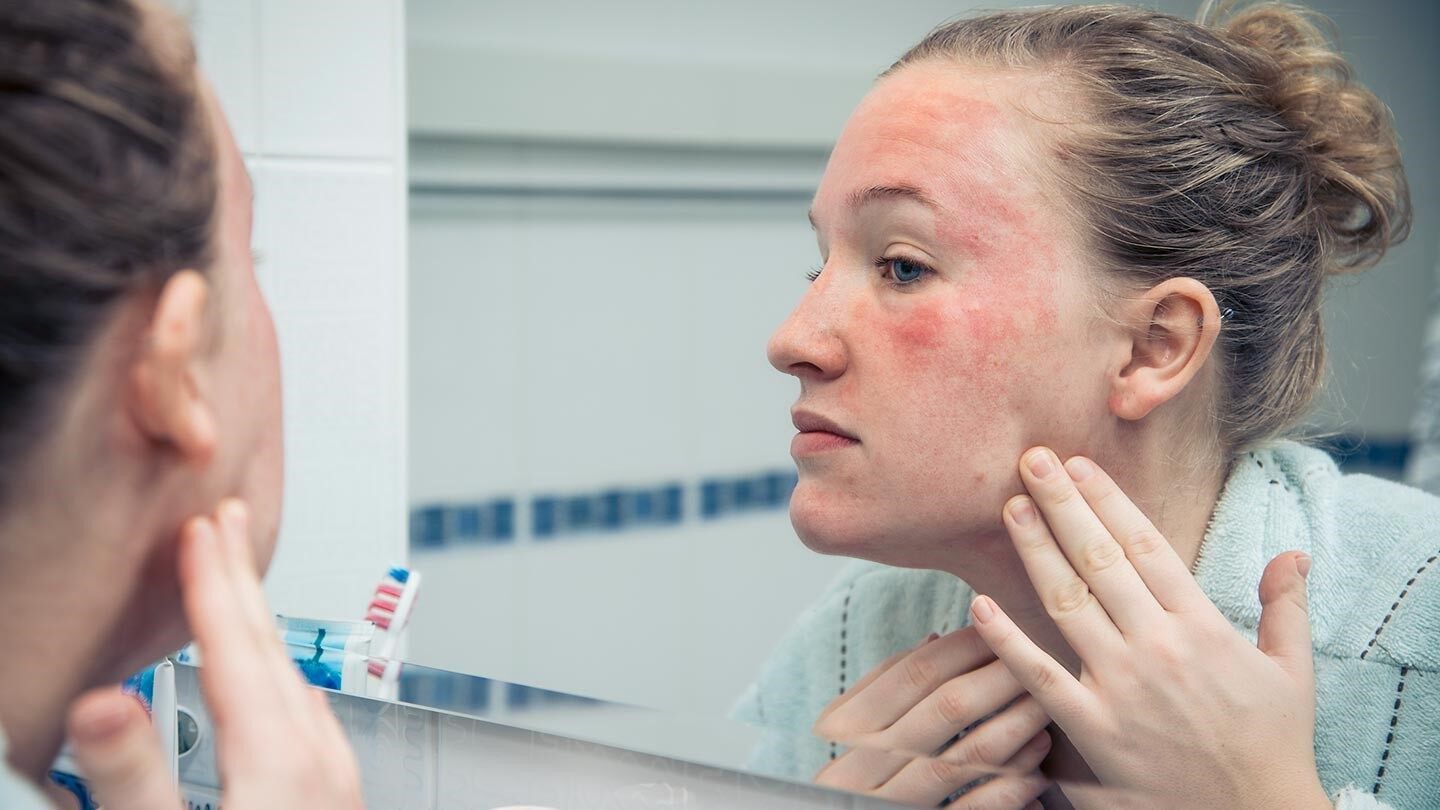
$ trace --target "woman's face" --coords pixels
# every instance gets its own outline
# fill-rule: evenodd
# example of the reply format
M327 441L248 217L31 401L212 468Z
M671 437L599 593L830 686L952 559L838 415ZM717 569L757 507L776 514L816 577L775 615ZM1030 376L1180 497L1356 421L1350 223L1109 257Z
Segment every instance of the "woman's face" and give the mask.
M251 529L258 569L263 573L272 557L279 527L283 485L283 441L281 388L278 344L272 317L256 278L252 248L253 188L239 149L212 91L206 84L201 91L212 122L219 178L215 262L208 275L212 287L211 309L218 325L218 341L211 363L218 442L214 471L219 495L241 497L251 507Z
M953 545L957 537L1001 529L1000 510L1006 498L1020 490L1015 464L1026 447L1043 442L1062 451L1104 441L1106 390L1101 335L1083 254L1053 176L1049 134L1029 111L1046 112L1040 78L938 63L912 65L880 81L850 118L833 151L810 212L823 264L810 288L770 341L769 358L774 367L799 379L802 393L793 411L799 432L791 448L800 476L791 504L791 517L802 540L816 550L904 565L934 567L935 553Z

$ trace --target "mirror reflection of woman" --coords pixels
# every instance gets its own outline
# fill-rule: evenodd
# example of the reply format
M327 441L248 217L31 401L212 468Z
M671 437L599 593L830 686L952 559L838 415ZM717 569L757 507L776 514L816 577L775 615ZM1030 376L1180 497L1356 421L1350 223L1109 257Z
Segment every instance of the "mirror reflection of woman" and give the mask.
M1132 7L1064 7L990 14L942 25L884 73L842 130L810 211L822 258L810 288L768 347L772 365L800 381L793 452L800 476L790 509L799 538L816 551L859 558L794 628L741 703L739 714L769 727L818 734L812 742L776 733L755 755L757 767L931 807L970 785L954 806L1027 806L1045 794L1048 778L1090 780L1174 807L1311 807L1378 799L1408 808L1440 796L1440 693L1436 564L1440 501L1394 483L1340 474L1325 453L1289 440L1323 381L1322 289L1327 277L1370 266L1409 229L1409 200L1390 112L1352 76L1307 13L1264 4L1214 15L1203 25ZM1010 775L974 786L976 778L1001 766Z
M0 633L8 646L0 667L0 808L73 806L74 796L44 796L47 770L68 731L75 754L106 810L178 807L180 801L146 714L114 684L194 637L208 662L199 675L213 719L226 808L360 807L360 778L347 741L321 692L306 688L279 643L259 580L273 553L283 492L279 356L273 322L256 278L251 250L252 187L222 110L197 69L185 27L165 7L142 0L8 0L0 6L0 521Z

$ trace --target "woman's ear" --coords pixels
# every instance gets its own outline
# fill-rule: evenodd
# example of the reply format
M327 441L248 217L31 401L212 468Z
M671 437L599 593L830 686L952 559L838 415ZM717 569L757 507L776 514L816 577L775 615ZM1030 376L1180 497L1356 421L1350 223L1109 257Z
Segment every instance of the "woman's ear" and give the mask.
M174 274L161 289L142 336L143 343L130 372L129 411L141 434L151 441L172 448L187 463L203 468L213 456L217 442L214 414L198 383L205 345L208 283L200 273L187 270Z
M1112 380L1109 404L1111 412L1120 418L1132 421L1144 418L1157 407L1174 398L1194 379L1208 359L1220 331L1220 313L1215 297L1204 284L1192 278L1174 278L1152 287L1137 298L1128 299L1123 319L1129 328L1128 357Z

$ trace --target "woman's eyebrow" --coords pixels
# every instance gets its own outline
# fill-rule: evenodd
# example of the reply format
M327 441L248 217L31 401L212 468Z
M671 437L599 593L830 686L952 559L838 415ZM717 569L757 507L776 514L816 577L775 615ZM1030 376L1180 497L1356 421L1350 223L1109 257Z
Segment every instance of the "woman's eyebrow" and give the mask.
M872 203L885 200L903 199L915 201L933 210L939 210L939 205L923 191L916 187L905 185L893 185L891 186L872 186L856 191L848 197L847 204L852 209L857 209ZM808 216L812 229L817 229L814 210L810 209Z
M940 208L926 193L916 187L905 185L894 185L892 186L872 186L856 192L850 196L848 203L851 208L859 208L877 201L900 199L912 200L932 209Z

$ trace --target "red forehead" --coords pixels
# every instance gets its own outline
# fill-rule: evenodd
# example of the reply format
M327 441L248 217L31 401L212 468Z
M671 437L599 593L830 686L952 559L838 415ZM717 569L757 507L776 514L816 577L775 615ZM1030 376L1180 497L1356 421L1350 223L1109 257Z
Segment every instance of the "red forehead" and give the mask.
M815 202L818 221L843 214L840 207L855 190L873 186L907 186L922 189L943 208L941 236L962 240L979 225L1003 225L1014 229L1025 219L1026 201L1036 197L1038 168L1030 138L1035 124L1011 98L1021 90L1015 80L996 79L983 81L954 66L914 66L881 81L855 112L838 141ZM953 233L945 233L944 225L959 220L963 226Z

